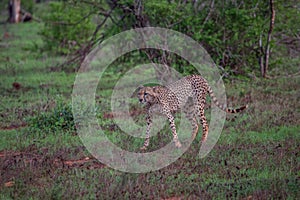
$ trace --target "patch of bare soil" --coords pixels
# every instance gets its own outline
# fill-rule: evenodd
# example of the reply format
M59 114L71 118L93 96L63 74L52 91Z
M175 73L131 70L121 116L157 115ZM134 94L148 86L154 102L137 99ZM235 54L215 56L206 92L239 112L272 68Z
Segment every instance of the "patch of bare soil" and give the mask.
M23 122L21 123L17 123L19 124L13 123L7 126L1 127L0 126L0 130L12 130L22 128L27 126L27 123Z
M5 150L0 152L0 186L10 187L14 185L14 180L20 176L24 172L30 171L34 173L37 177L44 176L40 173L46 173L53 174L58 169L82 168L89 169L98 169L106 167L104 165L94 158L84 155L83 150L83 146L71 152L68 149L60 150L54 153L49 153L49 149L45 148L39 149L34 145L32 145L22 151L9 151ZM80 159L67 159L67 157L75 153L78 153L75 155L80 155Z
M16 163L22 159L23 164L32 164L36 165L43 160L43 155L36 154L24 152L15 152L3 151L1 152L0 153L0 160L4 159L6 164L11 163L9 164ZM71 160L65 160L61 158L54 158L53 161L53 165L57 166L58 167L64 166L65 167L84 167L86 163L89 163L93 165L91 168L103 168L103 165L98 163L96 159L88 157L85 157L81 159Z

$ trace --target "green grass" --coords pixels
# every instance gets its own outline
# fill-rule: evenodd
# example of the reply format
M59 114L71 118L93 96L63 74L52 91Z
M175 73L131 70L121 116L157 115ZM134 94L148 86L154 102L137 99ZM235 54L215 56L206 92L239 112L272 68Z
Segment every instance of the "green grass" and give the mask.
M186 199L242 199L250 197L254 199L299 199L299 145L300 141L299 110L299 78L272 80L236 80L232 82L227 81L226 86L229 104L233 107L247 103L250 107L245 112L235 115L227 115L227 120L223 131L217 144L207 157L201 160L198 156L201 130L189 149L175 162L160 170L139 174L125 173L111 169L102 165L89 154L76 133L72 128L63 126L64 121L71 112L63 106L70 105L73 86L76 74L70 70L63 71L56 66L64 61L63 57L50 55L39 50L42 45L42 39L36 34L42 29L42 24L33 23L13 25L0 25L0 35L7 31L10 37L0 39L0 90L1 94L0 115L0 170L1 174L0 185L0 199L155 199L175 197ZM114 125L114 121L103 115L110 112L110 97L113 87L122 75L121 69L110 66L97 87L96 97L97 115L100 125L110 140L124 149L137 152L143 143L143 139L131 137ZM167 125L162 131L151 139L150 151L163 146L173 138ZM81 160L87 157L91 159L87 162L68 165L65 161ZM133 117L140 124L146 124L142 115ZM140 108L136 99L132 99L132 108ZM17 89L12 86L14 82L21 83L21 88ZM293 60L295 71L300 60ZM55 109L67 112L58 116ZM278 69L283 69L284 62L278 64ZM12 186L4 185L12 181ZM127 68L133 63L126 63Z

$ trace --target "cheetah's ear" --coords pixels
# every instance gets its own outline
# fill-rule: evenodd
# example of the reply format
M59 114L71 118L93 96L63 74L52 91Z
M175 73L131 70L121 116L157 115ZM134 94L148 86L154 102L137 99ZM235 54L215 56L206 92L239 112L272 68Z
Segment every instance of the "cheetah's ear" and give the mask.
M142 85L141 85L137 88L137 92L138 91L143 88L145 87Z
M137 94L138 96L138 92L145 86L141 85L139 87L135 89L131 96L132 98L136 96Z
M135 93L137 95L139 91L143 88L145 87L143 85L139 85L138 88L134 91L134 95Z
M155 97L158 97L159 95L157 92L157 87L153 87L151 88L152 90L151 95Z
M157 90L157 87L153 87L152 90L153 94L156 94Z

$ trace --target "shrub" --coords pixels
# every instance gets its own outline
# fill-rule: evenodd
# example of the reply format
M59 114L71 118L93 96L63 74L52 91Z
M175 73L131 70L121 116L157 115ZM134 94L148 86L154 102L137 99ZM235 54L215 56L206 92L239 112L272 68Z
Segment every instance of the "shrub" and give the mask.
M77 4L71 5L61 2L50 2L49 4L50 8L49 12L43 17L46 23L43 29L40 33L44 38L45 44L45 49L54 51L57 53L67 54L75 51L79 49L85 45L88 41L92 34L95 29L95 25L92 21L92 15L89 14L89 9L85 6L80 6Z
M53 132L59 130L70 131L74 131L75 127L73 117L72 108L71 103L65 103L62 99L58 99L56 105L56 107L49 112L46 112L40 113L33 117L28 120L29 127L33 130L42 130L48 132Z

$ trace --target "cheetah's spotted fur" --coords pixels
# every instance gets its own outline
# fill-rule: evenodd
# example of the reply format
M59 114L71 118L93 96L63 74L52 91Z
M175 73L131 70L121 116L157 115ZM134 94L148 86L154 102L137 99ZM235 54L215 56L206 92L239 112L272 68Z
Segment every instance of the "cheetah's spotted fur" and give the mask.
M196 117L199 117L202 125L203 130L202 141L203 142L207 139L208 131L208 124L206 118L204 114L204 110L206 102L206 98L207 94L209 94L213 102L221 109L226 112L231 113L236 113L244 110L248 106L243 106L239 108L235 109L231 109L224 107L220 105L207 81L199 75L191 75L183 78L167 86L161 86L147 87L141 86L138 90L138 97L140 102L146 104L147 113L146 120L147 122L146 139L142 148L142 149L146 149L149 145L150 135L150 131L152 124L152 117L154 113L160 113L164 115L168 118L176 147L182 147L177 135L173 113L183 108L183 112L184 112L188 120L191 122L193 129L192 137L194 138L197 134L198 130L198 125ZM193 102L192 106L188 102L188 97L192 98Z

